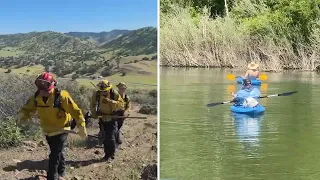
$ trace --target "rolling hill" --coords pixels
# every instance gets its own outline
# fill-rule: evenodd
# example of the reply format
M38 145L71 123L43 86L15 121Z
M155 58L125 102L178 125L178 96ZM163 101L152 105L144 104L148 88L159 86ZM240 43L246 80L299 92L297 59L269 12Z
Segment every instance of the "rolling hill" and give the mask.
M22 34L0 35L0 47L14 47L21 51L25 51L31 53L42 53L65 52L69 52L89 50L95 49L97 45L91 42L77 37L71 36L56 32L51 31L47 31L43 32L34 32Z
M99 48L106 49L109 51L116 51L118 55L119 54L133 55L148 54L156 53L157 51L157 29L153 27L144 27L146 28L142 28L135 30L134 30L109 42Z
M0 35L0 68L5 69L19 69L27 67L24 71L31 72L31 67L42 66L45 70L53 72L60 77L69 77L76 74L79 77L90 77L99 75L108 76L119 73L124 73L153 74L153 70L149 70L148 66L139 66L140 62L151 63L152 67L156 65L157 55L157 29L153 27L147 27L134 30L115 30L108 32L92 33L94 32L76 32L62 33L50 31L24 33L5 35ZM130 64L134 64L138 63L134 66L125 67Z
M118 30L116 29L109 32L98 32L100 33L92 32L69 32L64 34L68 35L81 38L88 40L93 40L93 42L95 42L100 45L111 41L117 38L130 32L130 30Z

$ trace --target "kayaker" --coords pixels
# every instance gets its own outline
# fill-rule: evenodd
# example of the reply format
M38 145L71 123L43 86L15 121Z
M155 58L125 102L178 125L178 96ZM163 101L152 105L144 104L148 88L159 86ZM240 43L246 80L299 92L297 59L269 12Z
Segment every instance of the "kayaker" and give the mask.
M256 62L252 62L248 64L248 69L245 75L241 77L244 79L249 79L253 80L254 79L258 79L259 77L259 69L258 71L259 64L255 63Z
M118 88L118 92L122 99L124 100L125 106L117 111L116 114L120 116L127 116L127 112L128 112L131 106L131 101L129 97L125 92L127 88L127 86L124 82L120 82L117 86ZM119 118L117 119L118 127L117 135L116 139L118 144L122 144L121 136L121 132L120 130L122 126L125 119L126 118Z
M115 112L123 107L124 103L118 92L113 89L111 83L107 80L102 80L96 85L99 91L94 92L92 98L90 106L91 113L93 118L99 118L99 124L100 130L99 134L102 134L103 138L104 151L105 155L103 159L107 161L112 161L115 155L115 151L118 145L116 140L118 128L117 125L117 119L109 116L116 115Z
M250 79L244 79L242 88L235 94L232 91L232 94L234 98L235 105L238 105L250 107L254 107L258 105L259 104L258 99L261 95L260 90L252 86L251 81Z
M79 130L78 134L85 139L87 136L87 132L85 126L85 120L81 110L73 100L67 91L59 89L55 87L57 83L56 78L51 73L43 72L36 78L35 83L38 89L34 95L30 97L27 103L22 108L16 119L16 124L27 123L28 119L31 119L33 115L37 112L40 120L40 125L44 133L45 133L47 142L50 148L49 163L48 162L47 180L53 180L64 179L66 166L65 161L65 150L67 143L67 138L68 134L63 130L71 130L71 119L74 118L76 122L76 125Z

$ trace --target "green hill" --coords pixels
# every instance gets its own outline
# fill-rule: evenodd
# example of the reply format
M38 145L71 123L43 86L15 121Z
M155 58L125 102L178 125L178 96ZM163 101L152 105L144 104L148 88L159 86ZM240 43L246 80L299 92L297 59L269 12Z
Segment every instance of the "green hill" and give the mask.
M109 42L100 47L100 48L105 49L108 51L115 51L117 55L118 54L125 55L132 55L149 54L156 53L157 51L157 29L154 27L144 27L146 28L142 28L135 30L134 30Z
M72 32L64 33L68 35L77 37L82 38L88 40L94 40L92 41L100 45L111 41L117 38L130 32L130 30L120 30L116 29L109 32L101 32L97 33L93 32Z
M92 50L97 46L91 42L77 37L71 36L56 32L50 31L43 32L34 32L23 34L0 35L0 47L6 47L8 46L17 48L19 50L25 51L29 53L39 53L44 54L42 53L65 52L72 52L77 51Z
M25 33L5 35L0 35L0 68L5 69L12 69L21 73L18 69L22 69L26 72L32 72L32 67L42 67L47 71L53 72L60 77L69 77L75 75L74 77L110 76L119 73L127 73L126 68L127 64L134 63L138 63L141 61L147 61L147 63L152 63L157 60L156 51L157 53L157 29L153 27L147 27L136 30L115 30L108 32L95 33L89 32L77 32L61 33L50 31ZM149 72L149 70L143 70L139 67L129 71L128 73L145 72ZM147 66L142 66L147 68Z

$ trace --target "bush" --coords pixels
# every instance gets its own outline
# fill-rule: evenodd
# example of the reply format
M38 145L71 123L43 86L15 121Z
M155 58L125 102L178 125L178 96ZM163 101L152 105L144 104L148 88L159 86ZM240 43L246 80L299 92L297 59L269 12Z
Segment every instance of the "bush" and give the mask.
M147 57L143 57L142 60L147 61L150 59Z
M131 90L127 92L127 93L131 99L131 101L136 102L141 105L145 105L149 104L153 105L157 105L157 98L151 95L152 93L149 92L155 91L157 90L151 90L153 91L147 90Z
M135 63L139 62L139 60L134 60L134 64Z
M139 109L139 113L145 114L149 114L156 115L157 113L157 90L131 90L127 93L131 99L132 102L135 102L141 105L142 106L140 110Z
M157 106L153 105L143 105L139 111L139 113L144 114L149 114L156 115L157 113Z
M71 76L72 80L75 80L81 76L77 74L74 74Z
M5 120L1 122L0 123L0 146L1 148L5 148L14 147L20 145L22 141L22 136L20 132L20 129L16 126L14 121L10 119L9 120Z

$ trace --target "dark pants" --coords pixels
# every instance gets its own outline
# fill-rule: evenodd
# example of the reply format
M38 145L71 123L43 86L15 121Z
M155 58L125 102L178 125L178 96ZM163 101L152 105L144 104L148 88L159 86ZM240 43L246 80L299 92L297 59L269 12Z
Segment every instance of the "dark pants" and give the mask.
M50 136L46 136L46 139L49 145L50 149L49 161L49 165L47 173L47 180L58 180L59 176L64 177L65 175L65 149L67 142L67 138L68 134L66 133L62 134L61 134L54 136L48 137Z
M105 156L107 158L113 158L115 154L115 151L118 145L116 139L118 127L117 128L117 123L114 118L112 121L106 122L100 120L100 132L102 129L103 133L103 140Z

